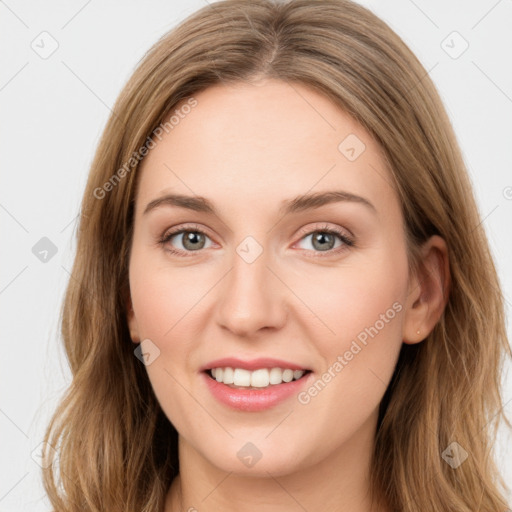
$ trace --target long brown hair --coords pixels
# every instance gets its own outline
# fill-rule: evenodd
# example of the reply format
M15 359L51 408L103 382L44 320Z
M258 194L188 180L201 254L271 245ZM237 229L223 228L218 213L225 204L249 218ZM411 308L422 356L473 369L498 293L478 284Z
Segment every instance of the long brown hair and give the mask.
M410 269L418 268L418 247L434 233L443 237L448 244L452 288L445 311L428 338L416 345L403 344L397 367L381 404L371 474L372 491L383 496L393 510L416 512L475 511L504 511L506 487L495 465L492 450L500 420L511 426L503 411L499 384L505 355L512 356L506 333L503 295L463 159L448 117L434 85L423 66L397 34L366 8L347 0L273 2L269 0L225 0L202 8L158 41L141 62L119 96L96 151L81 206L76 255L61 314L63 339L73 378L48 427L44 440L58 452L58 466L51 450L44 450L48 468L42 471L45 489L56 512L101 511L162 512L167 489L179 470L176 431L162 411L129 336L125 308L129 291L128 266L138 168L145 152L174 107L212 84L254 80L263 77L306 85L324 94L357 120L379 143L396 183L405 222ZM469 454L466 460L455 469L443 459L443 452L455 442Z

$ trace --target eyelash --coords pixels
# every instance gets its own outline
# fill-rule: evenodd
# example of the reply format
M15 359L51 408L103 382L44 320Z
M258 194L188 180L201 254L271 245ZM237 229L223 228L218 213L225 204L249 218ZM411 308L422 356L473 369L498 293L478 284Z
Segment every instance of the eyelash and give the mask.
M316 233L326 233L338 236L343 243L343 245L335 249L331 249L322 253L324 251L312 251L317 253L319 253L312 257L327 257L349 249L350 248L355 246L355 241L340 230L325 226L323 227L311 230L305 230L300 233L301 236L299 240L301 240L307 236ZM198 226L194 225L188 225L184 226L180 226L170 231L165 231L158 242L163 247L175 235L187 232L196 233L200 233L208 237L207 233ZM186 251L184 255L183 251L170 248L165 248L165 250L172 254L182 257L187 257L192 256L196 253L201 252L201 250L195 251Z

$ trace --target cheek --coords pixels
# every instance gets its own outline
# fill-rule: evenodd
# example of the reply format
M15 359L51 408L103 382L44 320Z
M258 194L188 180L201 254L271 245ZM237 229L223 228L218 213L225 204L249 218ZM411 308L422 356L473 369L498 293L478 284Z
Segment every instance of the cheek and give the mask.
M401 331L399 310L403 309L404 294L407 284L407 267L405 258L397 253L389 257L382 250L358 259L354 258L349 265L343 265L336 269L331 269L327 272L317 272L314 278L303 281L300 286L297 282L294 289L314 314L310 323L320 327L322 335L316 335L315 339L325 340L324 352L331 356L368 328L377 324L377 328L388 334Z
M132 252L129 271L130 287L133 306L136 316L137 326L141 340L152 340L144 347L150 347L154 354L158 354L145 368L155 395L167 417L180 432L188 432L194 429L194 418L190 415L191 401L186 389L190 389L189 380L194 370L190 361L191 343L190 324L194 314L194 306L205 292L204 288L191 272L181 268L172 269L162 263L162 259L153 253L139 249Z
M346 375L336 378L339 385L344 379L348 379L343 385L369 391L372 382L381 385L379 378L386 382L390 379L402 341L401 337L405 292L407 288L407 260L405 250L394 250L391 241L388 245L384 244L372 251L365 252L364 256L351 258L350 265L341 266L331 273L309 280L298 293L307 303L321 321L321 331L318 330L318 319L312 318L309 329L312 337L316 342L316 349L320 353L326 370L341 358L342 371L338 364L336 375ZM318 333L314 335L313 322Z
M318 411L330 411L324 421L339 424L355 429L379 404L392 376L401 346L402 319L407 285L407 262L405 252L380 250L363 261L356 262L349 268L338 269L337 274L329 279L315 280L315 287L307 297L312 308L329 328L329 335L316 335L316 348L322 356L324 366L313 385L300 397L299 402ZM311 287L311 281L304 290Z
M208 291L208 277L193 267L174 267L167 263L160 253L151 251L135 250L131 256L129 276L133 307L136 314L138 328L141 338L148 338L158 340L163 343L175 337L194 316L194 309Z

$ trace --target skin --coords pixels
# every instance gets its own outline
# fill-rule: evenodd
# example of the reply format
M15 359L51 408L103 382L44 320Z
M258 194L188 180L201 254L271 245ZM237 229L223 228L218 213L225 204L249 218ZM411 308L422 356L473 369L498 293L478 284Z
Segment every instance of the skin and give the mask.
M154 146L143 162L136 198L134 236L130 254L128 316L132 342L150 339L161 353L145 368L162 408L179 433L180 473L168 491L165 512L193 510L204 511L293 511L389 511L384 503L369 504L368 475L380 402L393 373L402 343L420 343L435 326L444 308L449 275L446 243L436 235L423 246L423 268L417 275L409 275L401 209L379 146L358 123L322 95L301 85L267 80L254 83L213 86L195 96L199 104ZM219 357L273 357L299 363L313 370L313 382L324 374L365 328L372 326L397 302L402 309L352 358L308 404L301 404L295 396L263 412L240 412L219 403L206 387L198 368ZM281 202L306 193L343 189L370 200L376 211L356 202L335 202L313 210L283 215L278 212ZM218 211L218 216L167 205L142 213L149 202L170 192L209 198ZM157 242L169 229L187 223L200 228L208 235L188 246L182 232L163 245ZM338 228L355 239L355 247L346 246L335 234L331 244L315 245L311 234L326 228ZM355 134L367 148L352 162L337 147L348 134ZM248 235L255 239L264 252L250 264L235 250ZM250 468L243 464L236 453L249 441L261 451L261 459ZM184 258L167 252L167 247L186 253Z

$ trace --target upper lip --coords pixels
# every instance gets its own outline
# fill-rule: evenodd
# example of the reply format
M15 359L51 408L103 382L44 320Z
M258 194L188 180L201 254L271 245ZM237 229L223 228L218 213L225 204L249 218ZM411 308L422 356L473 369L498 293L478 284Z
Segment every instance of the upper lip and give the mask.
M214 368L222 368L226 367L246 369L251 371L264 368L275 368L277 367L285 369L300 370L309 370L306 366L292 362L271 358L258 358L250 360L243 360L236 358L229 357L225 358L217 359L208 363L199 369L205 371Z

